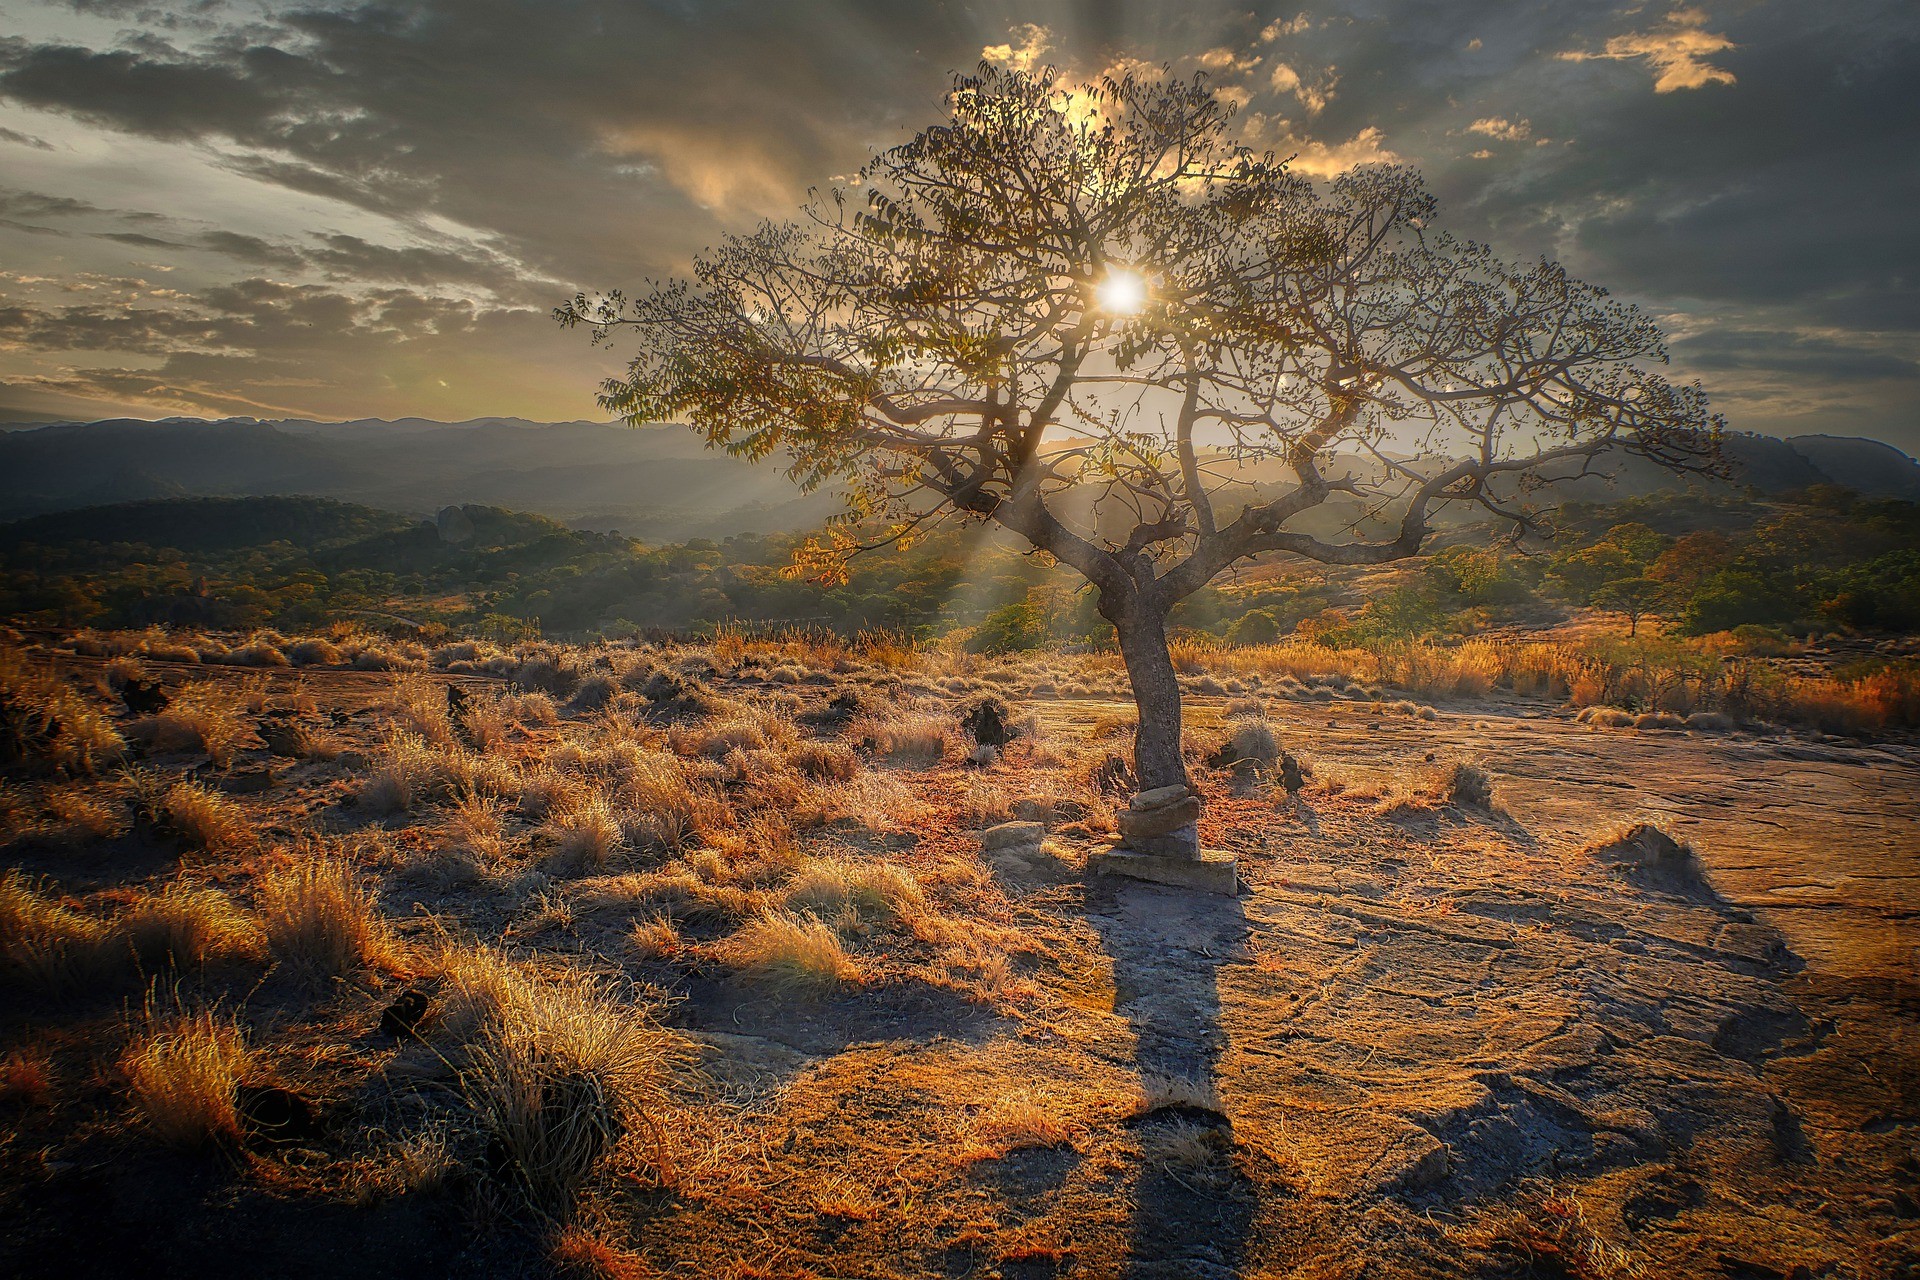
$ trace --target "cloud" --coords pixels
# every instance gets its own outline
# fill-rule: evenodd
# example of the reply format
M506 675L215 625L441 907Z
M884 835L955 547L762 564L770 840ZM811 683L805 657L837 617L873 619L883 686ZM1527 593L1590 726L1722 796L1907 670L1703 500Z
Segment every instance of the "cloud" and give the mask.
M1262 60L1261 56L1254 54L1239 54L1230 48L1222 46L1210 49L1199 55L1197 62L1202 68L1212 72L1246 73L1256 68Z
M1653 89L1658 94L1700 88L1712 84L1735 84L1735 75L1706 61L1708 57L1738 47L1724 35L1706 32L1704 26L1708 19L1704 9L1682 8L1672 11L1660 24L1645 33L1632 33L1608 39L1602 52L1568 51L1556 55L1566 61L1645 59L1657 71Z
M1053 42L1053 34L1046 26L1030 22L1018 24L1009 30L1010 41L983 47L980 55L982 60L1015 70L1030 71L1041 65Z
M39 137L8 128L0 127L0 141L44 151L54 151L52 144Z
M407 290L354 291L250 277L164 305L135 306L93 302L57 307L0 306L0 345L49 353L114 353L147 361L104 365L93 359L54 364L8 381L18 388L112 408L147 406L149 411L338 417L397 416L418 412L452 418L482 416L472 411L543 417L564 406L571 417L590 410L595 358L555 327L542 311L482 307L470 301Z
M1369 125L1342 143L1300 138L1284 132L1274 143L1274 149L1284 156L1291 156L1290 168L1297 172L1316 177L1333 177L1361 164L1394 162L1401 158L1386 147L1382 130ZM1285 124L1255 116L1255 128L1274 128Z
M1503 141L1523 141L1531 136L1531 123L1525 119L1510 120L1500 117L1485 117L1476 120L1468 126L1468 132L1481 134Z
M1265 43L1272 43L1286 36L1301 34L1311 28L1312 22L1308 15L1304 11L1291 20L1276 19L1265 26L1260 33L1260 40Z
M1269 77L1273 91L1294 95L1310 117L1323 112L1334 96L1339 79L1336 68L1330 66L1305 78L1292 66L1286 63L1276 63Z

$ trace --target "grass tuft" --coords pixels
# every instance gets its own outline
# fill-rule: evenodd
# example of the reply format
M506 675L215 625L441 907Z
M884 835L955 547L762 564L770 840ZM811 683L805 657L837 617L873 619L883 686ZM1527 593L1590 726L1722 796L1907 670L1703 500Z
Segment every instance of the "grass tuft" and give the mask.
M376 911L373 896L360 882L351 863L333 855L307 855L268 874L259 903L260 924L273 957L313 981L342 976L388 960L391 947L387 927Z
M162 800L162 818L167 829L184 840L193 848L210 853L218 853L246 847L252 843L253 834L244 812L234 801L195 782L181 781L168 789Z
M861 969L845 949L837 932L812 915L773 914L757 917L717 945L715 953L721 961L756 982L778 990L792 992L820 992L861 981Z
M197 1148L236 1141L241 1131L234 1093L252 1058L244 1034L233 1020L208 1009L160 1011L150 995L143 1029L119 1061L135 1103L142 1111L148 1128L166 1144L184 1148Z

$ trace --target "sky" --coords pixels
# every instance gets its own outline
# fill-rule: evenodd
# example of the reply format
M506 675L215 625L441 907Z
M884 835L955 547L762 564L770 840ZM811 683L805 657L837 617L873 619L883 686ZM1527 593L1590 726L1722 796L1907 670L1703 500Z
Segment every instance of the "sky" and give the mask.
M1909 0L1714 0L1698 5L1561 0L1340 0L1308 6L1090 0L1014 4L897 0L389 0L345 6L228 0L0 0L0 421L138 416L601 418L592 394L619 359L554 325L549 310L580 289L630 288L677 271L717 236L795 213L810 186L827 185L938 118L948 77L983 60L1088 73L1142 63L1209 74L1245 141L1319 177L1382 159L1417 165L1441 200L1441 225L1517 259L1548 256L1656 314L1671 337L1674 375L1700 381L1736 430L1869 436L1920 452L1920 6Z

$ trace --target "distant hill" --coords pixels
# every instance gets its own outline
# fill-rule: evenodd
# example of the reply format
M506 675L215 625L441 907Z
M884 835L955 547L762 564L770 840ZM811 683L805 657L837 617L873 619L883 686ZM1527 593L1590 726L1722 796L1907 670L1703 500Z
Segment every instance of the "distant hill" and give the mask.
M1864 438L1809 435L1790 438L1786 443L1834 483L1870 496L1920 500L1920 464L1899 450L1882 442Z
M697 435L677 426L633 428L592 422L535 423L513 418L486 418L451 424L418 419L337 423L123 419L0 429L0 521L97 506L170 498L310 495L426 518L449 505L490 506L540 514L578 529L613 531L654 543L811 529L836 507L832 494L801 495L775 465L753 465L707 449ZM1920 498L1920 464L1885 443L1859 438L1804 436L1787 440L1736 433L1725 442L1734 485L1775 495L1830 482L1882 497ZM1684 483L1650 463L1624 457L1605 466L1612 480L1590 477L1561 485L1565 497L1597 502L1676 489ZM1284 474L1267 466L1245 473L1257 489L1285 484ZM1358 513L1343 506L1322 514L1341 527ZM1366 472L1373 464L1351 459L1330 470Z
M83 507L174 497L300 495L327 497L425 517L448 505L474 504L537 512L575 527L619 531L654 543L812 527L835 507L830 494L802 495L775 466L754 465L705 449L699 437L678 426L636 429L586 422L540 424L514 419L484 419L454 424L412 420L339 423L120 419L0 431L0 521Z

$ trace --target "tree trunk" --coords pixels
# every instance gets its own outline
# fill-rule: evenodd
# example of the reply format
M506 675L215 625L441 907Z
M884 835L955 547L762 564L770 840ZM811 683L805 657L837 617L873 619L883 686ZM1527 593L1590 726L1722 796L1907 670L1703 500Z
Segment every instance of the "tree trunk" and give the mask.
M1130 680L1139 717L1135 743L1135 770L1141 791L1189 782L1181 749L1182 723L1181 691L1169 654L1163 618L1131 616L1116 624L1120 649Z

